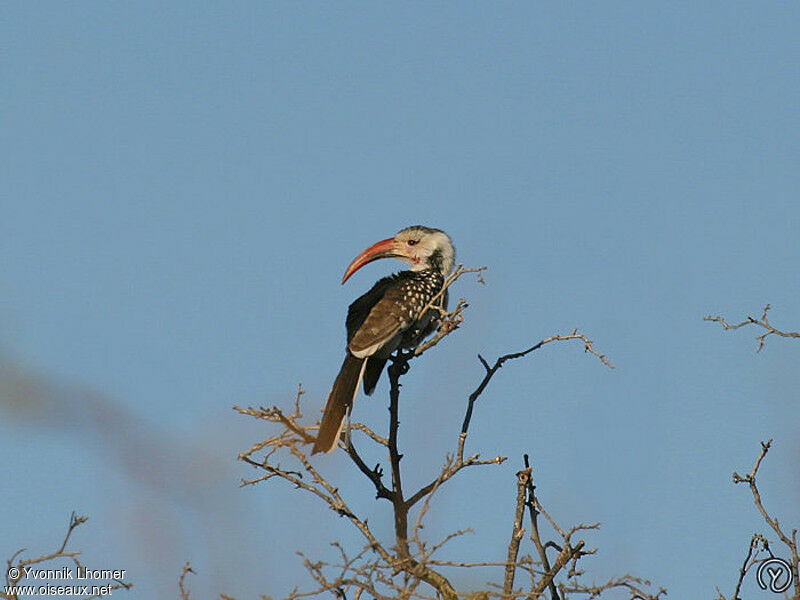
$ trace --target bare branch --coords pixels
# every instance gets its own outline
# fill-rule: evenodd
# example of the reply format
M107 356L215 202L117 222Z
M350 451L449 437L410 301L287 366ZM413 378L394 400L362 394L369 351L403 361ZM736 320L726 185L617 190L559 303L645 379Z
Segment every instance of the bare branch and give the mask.
M745 576L752 566L757 563L756 558L759 551L758 545L761 545L761 549L768 550L768 540L759 534L754 534L751 540L747 553L743 562L737 582L732 600L741 600L739 593Z
M233 409L239 413L282 425L285 429L278 435L256 444L243 454L247 456L267 446L276 446L290 445L298 439L304 444L310 444L315 441L315 437L307 432L318 429L318 426L304 426L299 423L299 419L303 416L300 410L300 399L305 392L299 383L295 399L295 406L293 414L285 415L276 405L271 408L260 407L256 409L252 407L244 408L235 405Z
M375 487L376 491L376 498L383 498L393 502L394 496L393 491L388 489L382 482L383 470L378 463L372 470L367 466L359 455L352 442L352 436L349 436L347 444L347 451L353 461L362 473L368 477Z
M529 456L526 454L523 456L525 468L531 470L531 475L528 479L526 488L527 492L527 496L525 504L528 508L531 522L531 538L537 550L541 562L545 572L549 572L551 569L544 545L541 540L538 524L538 516L539 512L536 507L537 501L535 494L535 487L533 483L532 470L529 460ZM549 586L552 600L559 600L559 596L555 585L551 579Z
M702 320L720 323L725 330L734 330L747 325L755 325L764 329L765 332L757 336L758 344L757 353L765 346L765 339L770 335L793 338L800 338L800 332L788 332L777 329L769 322L767 314L771 307L768 303L764 308L760 320L749 316L743 321L737 324L730 324L721 316L712 317L711 315L707 316Z
M569 584L561 584L559 587L562 595L573 593L585 595L586 597L591 599L600 597L602 593L608 590L619 588L627 589L634 599L645 600L659 600L662 595L666 595L667 591L663 587L658 589L655 593L650 593L643 588L652 585L650 581L630 575L625 575L610 579L606 583L599 585L586 586L578 582L573 582Z
M524 513L527 490L531 477L531 470L529 466L528 468L522 470L517 473L517 487L516 506L511 539L508 546L507 561L503 590L503 598L512 598L513 586L517 559L520 543L525 531L522 525Z
M185 580L188 574L195 574L195 571L191 567L188 561L184 566L180 575L178 583L179 591L181 600L190 600L190 591L185 584Z
M800 598L800 558L796 536L798 530L792 529L791 539L781 527L777 518L769 515L764 506L761 497L756 481L757 474L762 462L769 450L773 439L761 443L761 450L751 471L743 477L736 472L732 473L734 483L747 483L750 488L755 504L765 521L777 535L781 542L787 546L791 553L791 566L794 578L795 597ZM738 595L739 584L737 588L734 598ZM754 536L751 546L754 541Z
M552 582L557 574L562 569L573 559L580 557L582 549L585 543L582 539L573 547L566 543L556 559L553 566L544 576L535 589L532 595L536 597L540 596L544 591Z
M392 472L392 483L395 529L396 540L398 555L405 565L405 570L434 587L445 600L457 600L457 594L449 580L439 573L412 558L408 545L408 512L411 505L405 502L403 495L400 462L402 457L397 448L397 433L399 425L398 407L399 403L399 379L401 375L408 371L408 360L398 353L388 370L390 381L390 416L389 445L390 461Z
M756 482L756 476L762 461L766 455L770 448L773 440L771 438L766 442L761 442L762 449L751 471L743 477L736 472L732 475L734 483L748 483L750 487L756 505L765 520L785 544L791 546L791 540L784 533L781 529L777 520L770 517L763 505L759 491Z
M595 552L587 549L584 540L572 541L576 532L594 529L597 525L579 525L566 529L560 528L535 498L531 469L526 455L524 469L517 474L517 491L512 533L505 561L468 561L446 560L437 554L452 540L472 531L468 528L451 532L435 543L422 539L423 524L437 490L466 467L503 463L507 458L499 456L483 460L478 452L465 457L465 446L475 402L505 362L528 355L546 344L557 341L580 340L586 350L610 368L614 368L606 357L595 350L592 341L575 329L570 334L549 336L526 350L500 356L492 365L479 355L484 371L482 380L467 400L464 419L453 453L447 455L436 476L407 498L403 490L402 457L399 442L400 378L408 372L410 362L453 332L462 322L467 303L462 298L451 312L444 310L441 300L447 288L464 273L476 273L481 283L483 269L465 269L460 265L446 281L442 290L421 312L438 311L439 329L431 339L414 349L395 351L388 372L390 391L388 435L384 438L363 423L351 424L350 430L363 432L367 438L388 451L387 478L380 463L371 468L356 448L352 434L342 443L355 467L369 480L377 498L391 502L394 527L392 542L378 540L365 520L351 509L337 486L324 476L302 447L313 441L318 425L303 425L300 403L303 392L299 386L292 414L277 408L235 408L238 412L275 424L277 432L238 456L242 461L261 471L259 477L243 481L242 485L251 485L272 479L279 479L322 500L335 513L348 519L364 536L366 543L361 552L350 555L336 542L339 559L330 563L312 560L302 554L304 565L316 588L306 591L292 590L286 600L330 595L338 599L458 600L459 594L440 567L502 567L505 575L502 587L488 582L489 590L465 595L473 600L530 598L536 600L549 590L553 600L568 600L564 585L571 584L577 594L597 592L590 597L596 597L609 587L631 587L641 580L629 576L609 581L605 587L584 586L576 580L582 572L577 566L580 559ZM532 538L539 554L539 562L528 555L519 557L526 532L523 523L526 506L531 516ZM555 541L542 541L536 519L541 513L550 522L556 535ZM530 592L514 589L515 576L518 569L530 578ZM409 533L410 510L421 502L413 527ZM555 549L557 555L548 558L546 549ZM287 467L277 461L284 456Z
M9 600L19 600L15 587L30 567L59 559L69 559L77 569L87 569L79 559L81 551L68 551L67 546L74 531L88 520L86 516L79 516L74 511L71 515L67 531L60 545L55 551L35 557L14 562L25 552L24 548L17 551L7 561L5 580L7 585L6 592L0 592L0 597ZM133 587L131 583L109 578L103 587L106 594L121 589L127 590ZM100 595L94 594L90 596L84 596L83 600L92 600Z
M388 448L388 439L379 435L372 430L364 424L355 422L351 422L349 426L350 431L355 430L360 431L364 433L374 441L379 444L383 446Z
M508 361L524 357L551 342L578 339L584 343L584 350L598 357L604 365L613 369L613 365L608 361L605 355L601 354L594 349L593 342L583 334L579 333L576 328L568 335L553 335L540 341L536 344L525 350L504 355L498 358L492 367L479 353L478 357L486 372L481 382L469 397L467 409L463 422L461 431L465 441L472 416L474 403L483 392L498 370ZM459 455L463 455L463 440L459 449Z
M465 467L478 465L501 464L507 458L499 456L486 460L480 460L478 453L465 459L464 450L475 402L487 387L493 377L505 362L526 356L545 345L555 341L564 341L576 339L583 341L585 351L595 354L608 368L614 368L606 357L595 350L592 341L575 329L569 335L553 335L542 340L533 346L525 350L504 355L498 358L492 367L479 353L478 357L484 367L486 373L476 389L470 394L457 446L455 462L451 464L446 474L441 475L419 490L408 501L408 505L412 506L431 491L438 480L446 481ZM406 354L400 358L406 358Z

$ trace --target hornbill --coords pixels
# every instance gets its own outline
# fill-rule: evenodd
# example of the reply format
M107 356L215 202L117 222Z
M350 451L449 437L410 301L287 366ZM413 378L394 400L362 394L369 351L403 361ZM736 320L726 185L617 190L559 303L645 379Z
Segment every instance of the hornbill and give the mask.
M449 236L441 230L422 226L411 226L400 231L394 237L376 243L359 254L346 269L342 284L357 270L376 259L394 257L409 263L411 268L381 279L367 292L349 306L346 322L347 338L346 356L329 395L312 453L331 452L337 445L345 418L352 406L362 379L365 393L370 396L389 357L397 348L414 348L436 328L439 314L434 310L429 310L423 315L419 314L441 289L454 264L455 251ZM446 307L447 291L441 297L442 307Z

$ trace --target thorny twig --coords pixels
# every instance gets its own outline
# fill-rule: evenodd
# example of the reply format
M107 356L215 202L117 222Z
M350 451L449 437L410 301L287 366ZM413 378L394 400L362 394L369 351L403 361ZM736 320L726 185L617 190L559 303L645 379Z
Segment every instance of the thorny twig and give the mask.
M777 329L769 322L767 314L771 307L768 303L764 308L760 320L749 316L743 321L737 324L730 324L721 316L712 317L711 315L704 317L704 321L719 322L725 330L734 330L747 325L755 325L763 328L765 332L757 336L758 344L757 353L765 346L765 339L770 335L777 335L783 337L796 338L800 338L800 332L787 332Z

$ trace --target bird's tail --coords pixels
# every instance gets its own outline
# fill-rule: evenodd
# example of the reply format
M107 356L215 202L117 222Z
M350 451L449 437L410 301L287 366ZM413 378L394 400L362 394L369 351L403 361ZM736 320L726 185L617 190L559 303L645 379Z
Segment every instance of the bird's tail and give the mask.
M339 439L346 415L352 406L360 383L363 376L367 358L358 358L348 353L346 356L329 396L321 422L317 438L313 447L312 454L323 452L329 453L335 449Z

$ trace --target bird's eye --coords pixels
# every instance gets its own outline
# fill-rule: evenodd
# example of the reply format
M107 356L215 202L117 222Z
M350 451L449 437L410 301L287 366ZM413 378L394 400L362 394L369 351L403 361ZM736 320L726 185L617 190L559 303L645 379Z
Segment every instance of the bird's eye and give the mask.
M408 240L407 243L409 246L413 246L417 244L418 242L418 240L416 240L410 239L412 240Z

